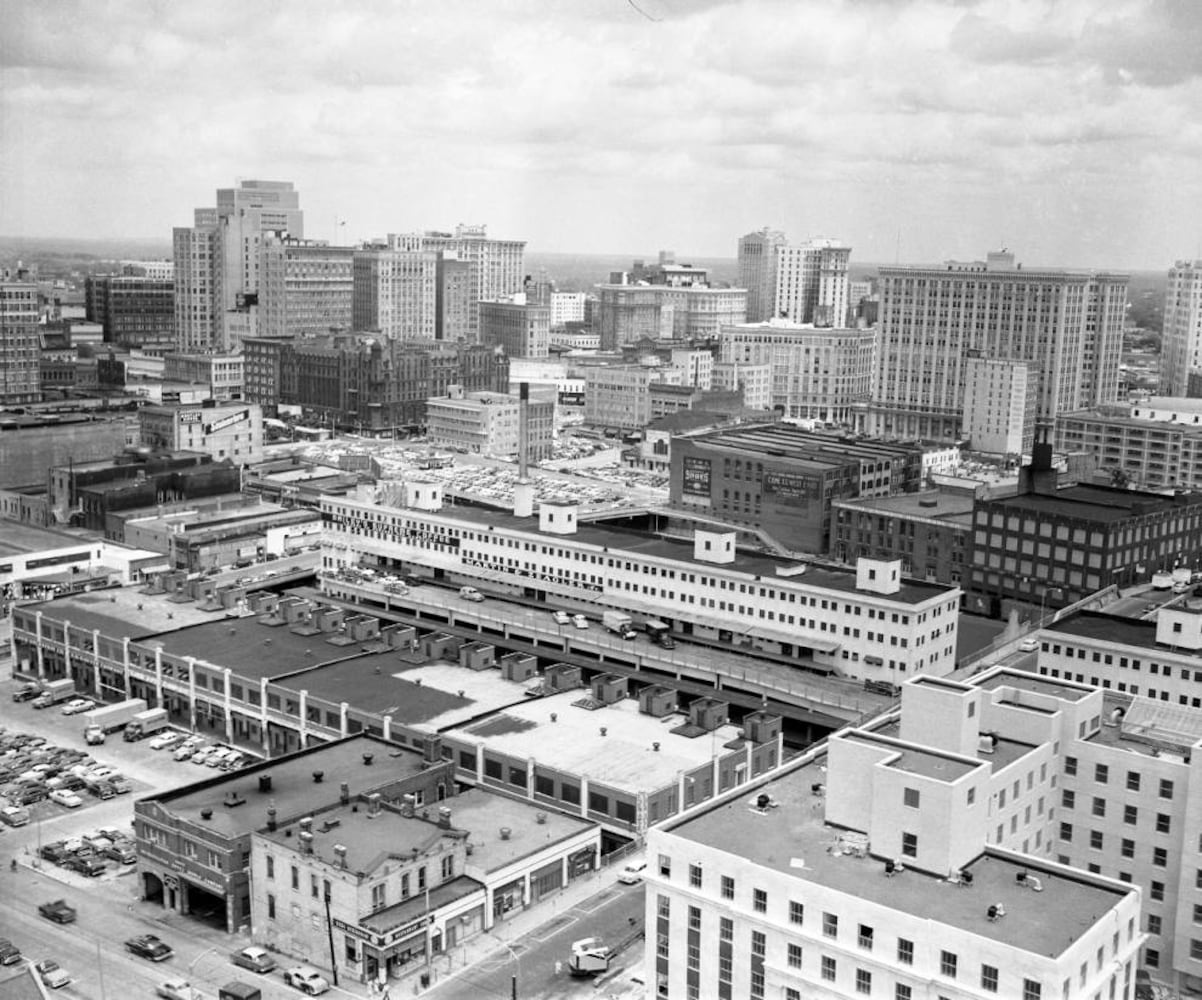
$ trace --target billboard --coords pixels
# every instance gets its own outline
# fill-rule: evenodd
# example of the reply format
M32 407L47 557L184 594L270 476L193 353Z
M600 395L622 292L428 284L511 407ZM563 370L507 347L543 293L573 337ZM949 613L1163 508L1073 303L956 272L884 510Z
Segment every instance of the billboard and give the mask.
M684 494L709 498L711 494L711 460L694 457L684 457L683 462L682 490Z
M803 475L778 472L764 472L762 482L762 492L766 501L770 496L779 504L802 507L806 506L812 501L817 501L821 494L821 484L817 478Z

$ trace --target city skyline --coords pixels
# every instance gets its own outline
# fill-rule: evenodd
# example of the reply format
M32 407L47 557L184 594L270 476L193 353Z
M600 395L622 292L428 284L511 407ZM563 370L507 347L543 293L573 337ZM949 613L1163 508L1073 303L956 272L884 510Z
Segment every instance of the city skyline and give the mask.
M79 4L6 5L0 113L8 158L0 177L0 233L21 237L167 238L219 184L249 177L292 181L303 196L311 237L349 242L408 231L484 222L496 238L526 240L532 251L610 254L661 245L692 256L733 257L738 237L763 226L784 229L793 241L830 235L853 247L853 260L920 262L981 258L987 249L1008 244L1029 265L1159 269L1199 253L1199 228L1180 225L1202 209L1202 184L1193 168L1202 134L1189 120L1202 88L1202 13L1184 4L1136 0L1113 3L802 3L597 0L553 7L509 0L496 4L388 5L337 11L266 5L247 23L245 7L210 2L199 8L115 4L97 18Z

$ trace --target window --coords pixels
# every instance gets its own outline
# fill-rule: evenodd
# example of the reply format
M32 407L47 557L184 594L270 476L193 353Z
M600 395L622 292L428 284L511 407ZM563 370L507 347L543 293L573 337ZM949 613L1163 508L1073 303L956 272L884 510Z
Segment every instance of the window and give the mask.
M1127 773L1127 789L1133 791L1139 791L1140 789L1141 777L1139 772L1129 771Z
M1064 766L1065 774L1069 776L1075 776L1077 773L1077 758L1070 756L1066 756Z
M895 986L895 1000L912 1000L912 990L910 986L898 982Z
M859 926L858 943L861 948L872 951L874 932L873 927L861 924Z
M1167 849L1160 847L1154 847L1152 854L1152 862L1155 867L1167 867Z
M1135 825L1137 823L1138 815L1138 808L1132 805L1126 805L1124 808L1124 823L1131 825Z
M753 930L751 933L751 953L754 958L763 958L766 953L766 935L760 931Z
M721 876L721 896L725 899L733 899L735 892L735 884L734 879L728 876Z
M1073 833L1073 828L1071 823L1061 822L1059 830L1059 839L1063 841L1070 842L1072 841Z
M1070 809L1075 807L1075 792L1068 789L1062 789L1062 807Z
M1155 901L1163 901L1164 897L1164 883L1153 880L1150 884L1149 894L1151 899Z
M267 894L267 913L268 919L274 920L276 917L276 897L272 894Z
M1041 1000L1042 994L1042 988L1040 983L1029 979L1024 979L1023 983L1022 1000Z
M789 919L791 924L802 925L804 922L804 904L791 900L789 903Z
M990 992L996 993L998 989L998 968L987 964L982 964L981 971L981 986L983 990Z
M941 951L940 966L940 973L949 978L955 978L957 974L958 959L956 954L944 950Z
M1159 951L1148 947L1145 951L1145 962L1144 964L1151 968L1159 968Z
M834 958L827 956L822 956L821 963L821 976L823 980L831 981L835 981L837 973L837 964Z
M1108 782L1108 766L1104 764L1095 764L1095 782L1104 784Z
M827 913L823 913L823 935L830 938L837 938L838 934L838 919L837 915Z
M386 905L386 884L382 882L373 886L371 890L371 896L372 900L371 904L373 912L383 909Z
M268 854L265 859L266 869L266 877L269 879L274 879L275 875L274 857Z
M767 908L767 891L756 887L753 891L753 909L757 912L766 912Z
M1150 934L1159 935L1162 930L1162 919L1159 915L1149 914L1147 918L1147 932Z
M801 996L800 991L792 987L785 987L785 1000L801 1000Z
M295 865L291 867L291 887L294 891L299 889L299 868Z
M688 906L688 926L689 930L700 931L701 927L701 912L700 907Z
M691 888L702 888L702 870L701 865L689 864L689 884Z
M1202 959L1202 941L1195 939L1190 940L1189 950L1190 958L1194 960L1198 960Z
M1156 823L1156 831L1159 833L1169 833L1171 830L1171 817L1167 814L1157 814Z
M316 874L311 873L311 894L312 898L319 898L319 880Z
M801 946L790 942L788 945L787 957L788 965L793 968L801 968L803 963L803 952Z
M902 832L902 855L909 857L917 857L917 845L918 841L916 833Z
M1135 850L1134 840L1123 838L1121 842L1121 856L1125 858L1134 858Z
M857 992L863 994L871 994L872 975L870 971L862 969L856 969L856 982L855 987Z
M1106 813L1106 802L1104 798L1098 797L1094 797L1092 800L1092 805L1091 807L1092 815L1099 817L1104 817Z
M1173 795L1173 780L1161 779L1159 786L1159 798L1172 799Z
M897 961L901 964L912 965L914 957L914 946L912 941L906 939L898 938Z
M1104 845L1103 836L1102 831L1092 830L1090 832L1090 848L1096 850L1102 850Z
M454 877L454 855L448 854L443 857L441 863L441 877L443 881L448 881Z
M658 857L659 876L666 878L670 878L671 872L671 860L669 856L661 854Z
M906 807L915 808L919 808L920 802L920 795L919 790L907 787L903 789L903 802Z

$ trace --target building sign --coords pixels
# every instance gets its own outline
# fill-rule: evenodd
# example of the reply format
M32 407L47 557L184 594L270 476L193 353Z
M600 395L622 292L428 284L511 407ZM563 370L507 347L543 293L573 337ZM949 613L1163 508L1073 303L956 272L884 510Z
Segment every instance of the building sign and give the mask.
M809 502L818 500L820 493L820 485L818 479L800 475L772 472L767 472L763 474L762 489L765 497L773 496L777 503L793 506L806 506Z
M244 409L226 416L207 425L206 429L206 433L215 433L224 429L236 423L240 422L249 418L249 411Z
M711 460L688 456L683 459L682 493L696 496L702 496L707 498L711 497Z
M371 933L337 918L332 918L332 925L349 935L370 944L383 943L381 938L377 943L377 938Z
M178 421L182 424L200 423L202 416L201 410L191 410L189 411L180 411L178 414Z
M520 567L508 566L502 563L468 556L461 556L462 565L483 569L502 574L525 578L531 580L600 593L603 589L601 585L571 578L568 574L560 573L545 569L532 570Z

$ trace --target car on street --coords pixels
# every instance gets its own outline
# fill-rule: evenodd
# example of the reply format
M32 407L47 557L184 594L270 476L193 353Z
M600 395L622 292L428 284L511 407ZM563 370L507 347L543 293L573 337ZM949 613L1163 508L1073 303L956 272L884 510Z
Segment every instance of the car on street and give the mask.
M70 983L72 978L58 963L50 959L43 959L36 963L35 968L43 984L54 989L60 988Z
M572 622L576 629L588 629L589 627L588 619L582 614L577 614L572 617Z
M160 962L172 958L174 954L173 950L163 940L152 934L145 934L136 936L125 941L125 946L127 950L136 955L154 962Z
M571 616L567 613L561 610L557 610L553 612L553 618L556 623L560 625L564 625L571 624Z
M0 965L9 966L21 961L22 957L20 950L9 940L5 938L0 938Z
M198 1000L201 996L200 992L192 987L188 980L180 978L172 978L159 983L156 987L156 996L169 1000Z
M13 692L12 699L15 702L22 702L32 700L40 696L41 692L40 686L36 684L25 684L20 688Z
M51 801L69 808L80 808L83 804L83 799L75 792L59 788L51 791L48 796Z
M643 874L647 866L646 862L635 862L626 866L618 877L618 881L623 884L634 885L643 881Z
M251 946L232 953L231 960L235 965L257 973L264 974L276 968L277 964L273 957L263 948Z
M112 784L106 781L101 780L90 783L88 789L93 795L102 800L107 800L116 797L116 791Z
M62 899L41 904L38 909L41 916L53 922L64 924L74 922L77 916L76 910Z
M61 714L70 716L89 711L95 707L95 703L89 699L76 698L68 701L61 708Z
M316 996L324 993L330 989L329 984L326 980L316 969L306 966L295 966L284 971L283 975L284 983L312 996Z
M460 587L459 595L462 599L473 602L483 602L485 599L482 593L475 588L468 586Z
M1022 641L1019 646L1019 650L1022 652L1031 652L1039 650L1039 640L1033 638L1029 638Z

